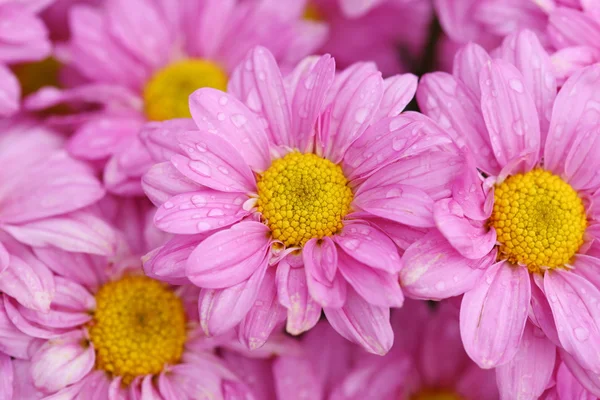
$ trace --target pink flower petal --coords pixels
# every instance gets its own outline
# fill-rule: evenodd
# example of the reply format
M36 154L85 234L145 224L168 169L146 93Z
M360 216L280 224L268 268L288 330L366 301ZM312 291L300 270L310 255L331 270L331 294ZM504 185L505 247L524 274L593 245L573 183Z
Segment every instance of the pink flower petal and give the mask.
M36 352L32 359L32 368L31 373L36 386L43 389L51 392L59 390L82 379L92 370L95 360L95 354L92 346L84 346L82 343L86 340L84 330L80 330L69 333L48 341Z
M34 323L23 317L20 311L24 308L11 297L6 294L4 296L4 305L6 312L6 314L12 323L22 332L32 338L39 338L46 339L56 337L68 331L69 330L50 328ZM30 358L32 348L29 348L26 359Z
M85 211L77 211L58 217L48 218L18 225L5 225L4 229L19 241L34 247L56 247L67 251L80 252L101 255L110 255L114 254L117 244L116 232L105 220Z
M105 166L103 180L108 191L119 196L139 196L143 194L140 178L151 168L153 162L147 149L137 137L134 137L119 151L114 154L109 160Z
M480 45L471 42L460 48L455 55L452 74L459 81L466 86L463 88L471 91L469 92L475 97L471 99L478 104L481 97L481 91L479 77L481 71L486 64L491 61L491 57ZM449 0L442 0L445 2Z
M416 227L430 227L434 226L433 213L433 200L423 191L417 188L411 186L400 184L393 184L377 187L357 193L352 204L360 209L368 213L397 222Z
M339 308L324 308L325 315L333 328L341 335L347 339L360 345L367 351L374 354L383 355L387 353L393 344L393 333L390 322L390 311L389 307L381 307L375 306L367 302L350 287L347 292L347 298L343 307Z
M157 162L162 162L169 161L174 154L182 154L179 144L176 138L179 133L184 132L197 131L197 126L191 118L178 118L159 122L147 122L139 132L139 138L148 150L153 160Z
M379 72L367 72L362 69L357 69L353 75L347 78L331 105L330 119L326 130L319 132L317 148L317 152L335 163L339 163L343 158L346 151L355 139L359 138L372 121L373 116L379 105L383 94L383 81Z
M13 399L13 384L14 374L12 362L10 356L0 353L0 400L9 400Z
M277 266L277 292L279 303L287 309L287 318L286 331L293 335L298 335L311 329L319 321L321 314L321 306L312 299L309 293L306 275L304 268L292 268L284 258Z
M237 99L230 95L211 88L202 88L193 93L190 97L190 111L196 124L200 130L215 134L236 146L246 163L255 171L263 171L267 169L270 163L268 138L256 115Z
M18 2L16 7L11 5L0 8L0 19L6 21L0 29L0 38L2 42L0 49L0 60L11 64L41 60L50 55L52 47L48 38L48 32L42 20L33 12L27 10L22 7L22 2Z
M491 215L493 208L493 190L485 190L485 180L478 171L473 158L469 152L464 152L459 155L463 157L462 170L456 177L453 182L452 191L452 198L462 207L464 215L469 218L478 221L487 220Z
M560 50L551 55L551 60L555 76L558 84L562 86L567 79L576 72L597 62L600 58L600 53L595 48L586 46L575 46L573 47L568 47Z
M270 242L269 235L269 227L259 222L250 221L248 222L241 222L226 230L220 231L210 236L199 244L193 251L187 260L186 275L196 286L213 289L233 287L245 281L257 271L262 269L267 265Z
M365 14L370 10L375 7L386 0L339 0L340 7L346 16L352 18L356 18L361 16Z
M239 193L228 193L207 189L200 189L190 193L179 194L166 201L157 211L154 218L155 225L162 231L179 234L198 234L223 228L241 220L249 213L242 208L243 203L248 199L246 195Z
M219 191L232 192L256 192L256 184L254 176L251 170L241 157L236 148L220 137L216 135L203 132L187 132L177 134L177 139L186 156L176 154L171 157L171 161L180 173L197 183Z
M443 236L436 230L432 230L422 238L418 240L405 251L402 261L404 265L400 271L400 279L403 290L407 295L413 298L438 300L462 294L472 289L485 271L482 267L492 264L495 255L495 251L482 260L470 260L465 258L453 248Z
M475 260L486 256L494 247L496 243L496 230L487 228L485 222L470 220L465 214L465 212L458 202L451 199L444 199L435 203L434 208L434 216L437 227L444 236L461 255L467 258Z
M544 153L544 167L557 174L563 176L567 174L581 184L589 184L591 172L599 168L597 160L593 159L594 149L590 149L593 145L595 136L590 136L597 126L597 122L600 117L595 105L600 99L600 92L596 89L600 88L600 66L596 65L581 70L568 79L561 89L555 101L552 113L552 118ZM582 166L579 161L585 159L587 164ZM567 163L572 163L569 167L567 171ZM579 171L577 167L582 167Z
M268 339L270 335L279 323L285 319L286 314L286 310L279 302L277 296L276 272L273 268L269 268L266 273L262 282L256 298L246 315L239 325L239 336L240 340L248 349L253 350L263 346Z
M571 373L583 387L596 396L600 398L600 374L594 373L591 371L583 369L572 356L562 349L559 349L560 357Z
M505 165L516 158L526 155L524 170L530 170L538 161L540 149L540 131L539 120L533 97L528 87L524 86L523 77L514 66L502 60L494 60L484 67L480 76L480 84L482 92L481 107L495 157L500 165Z
M588 392L585 387L581 384L575 376L563 362L559 367L556 373L556 384L555 389L558 400L559 399L595 400L597 397Z
M4 245L0 242L0 274L9 267L10 255Z
M600 186L600 177L598 176L596 168L600 166L597 161L600 156L598 149L600 142L595 128L592 128L586 132L582 129L576 138L566 160L563 177L568 181L571 186L577 190L585 190L596 191Z
M417 99L423 112L441 125L452 138L460 145L466 145L475 159L478 167L489 173L496 173L500 170L498 164L492 156L492 149L483 118L478 104L462 83L449 74L441 72L427 74L421 79L417 93Z
M542 143L544 143L547 132L550 122L550 118L555 97L557 92L556 83L553 73L554 69L548 54L544 49L535 33L529 30L523 30L506 37L500 49L501 58L517 67L523 76L523 82L533 96L540 121Z
M154 165L145 174L142 178L142 186L145 193L152 202L157 206L161 205L173 196L181 193L192 192L198 189L199 185L181 174L170 162L163 162Z
M472 290L465 294L462 301L460 316L461 333L467 354L482 368L490 368L510 361L518 350L527 318L527 314L531 296L531 290L528 270L524 267L514 266L505 261L501 261L487 268L485 274Z
M357 221L356 223L346 224L340 233L332 238L344 252L356 260L371 267L390 273L397 273L400 268L400 258L395 245L391 239L378 229L363 223Z
M18 80L14 75L11 70L4 65L0 64L0 116L7 117L15 113L19 109L21 92Z
M556 348L544 335L538 328L528 323L525 328L519 348L514 358L508 363L497 367L496 374L499 388L502 398L509 398L518 393L519 398L525 400L535 400L539 398L549 385L551 379L554 371L556 352Z
M29 359L30 357L29 351L32 346L34 338L21 331L11 322L10 318L5 309L4 303L4 299L0 296L0 355L4 353L12 357L23 359Z
M343 162L344 170L350 180L356 180L364 178L394 162L402 159L402 162L394 164L404 166L410 160L409 156L423 156L426 150L451 143L451 138L429 118L413 112L407 112L395 117L385 118L371 125L347 150Z
M293 399L301 397L308 399L318 399L322 398L323 392L323 388L313 369L313 365L306 359L299 357L282 356L276 359L273 364L272 369L276 394L276 398L283 399Z
M584 12L572 8L562 7L558 7L550 13L548 28L548 36L552 45L559 49L572 46L583 45L593 47L597 47L597 43L592 39L600 34L600 26Z
M66 252L58 249L48 247L46 248L34 248L33 250L38 259L42 262L55 273L92 290L101 287L99 286L107 281L106 258L83 253Z
M311 297L319 304L324 307L341 307L344 303L346 299L346 282L338 271L338 255L336 247L333 241L329 237L325 237L319 241L313 239L308 241L305 245L302 252L306 273L308 289Z
M375 122L386 117L394 117L400 114L406 107L414 97L417 89L418 79L415 75L408 73L407 74L395 75L384 80L384 91L379 110L377 112L374 118Z
M14 186L8 184L3 190L4 194L0 200L0 219L5 223L20 223L58 215L79 209L94 203L104 196L105 192L100 183L87 166L70 158L63 152L56 152L45 161L26 171L27 179L14 180Z
M328 55L324 55L317 60L311 68L305 71L298 77L298 81L294 88L291 106L291 136L289 139L291 142L291 146L302 151L312 150L314 140L315 128L315 124L324 106L327 94L333 82L335 73L335 60Z
M358 261L342 251L338 253L338 268L342 275L361 297L374 306L391 307L401 307L403 303L404 299L396 274L372 268Z
M381 218L375 217L370 217L366 220L378 227L390 237L401 251L402 254L410 245L418 240L429 230L425 228L416 228Z
M567 271L555 270L547 272L544 277L544 288L550 304L558 330L558 336L562 347L574 357L582 367L600 374L600 310L598 306L600 299L600 290L579 275Z
M198 300L201 326L206 335L218 335L226 332L240 323L252 307L258 295L261 284L266 272L267 266L266 261L261 267L254 272L248 279L236 285L223 289L202 289Z
M183 284L189 282L185 274L187 260L196 247L205 239L205 235L183 235L176 236L168 241L161 247L154 250L142 258L146 274L155 277L160 280L164 280L176 284Z
M600 259L588 255L578 254L572 263L573 267L572 272L580 276L588 281L597 288L600 288Z
M560 347L556 325L548 300L543 290L543 277L538 275L532 275L531 286L531 298L530 321L542 330L548 339L558 347Z

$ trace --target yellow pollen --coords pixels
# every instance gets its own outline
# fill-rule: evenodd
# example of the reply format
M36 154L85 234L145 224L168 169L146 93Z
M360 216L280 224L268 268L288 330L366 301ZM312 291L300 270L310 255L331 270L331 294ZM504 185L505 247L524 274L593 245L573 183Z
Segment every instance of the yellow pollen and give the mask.
M186 319L182 302L167 285L143 276L127 276L117 281L110 282L101 287L96 296L96 309L93 319L88 328L91 341L96 351L96 368L104 370L114 376L121 376L123 383L128 384L137 376L160 373L166 364L175 364L180 360L186 338Z
M496 187L493 211L490 221L491 226L495 228L500 252L499 257L508 259L512 263L526 266L532 272L540 272L544 270L560 267L569 262L581 246L587 224L584 204L574 189L559 177L539 168L523 174L512 175Z
M320 22L324 20L324 18L321 12L314 4L310 3L308 3L304 11L303 18L306 20Z
M461 397L452 391L447 390L443 389L426 389L421 391L420 391L411 397L411 400L461 400Z
M143 95L145 112L149 120L159 121L177 118L189 118L191 115L189 111L188 98L195 90L205 87L209 87L225 91L227 87L228 78L224 70L214 62L202 59L185 59L170 64L155 73L145 86Z
M351 190L340 166L333 163L312 153L304 154L294 152L274 161L269 168L258 180L258 210L271 230L273 238L282 242L287 247L300 247L313 238L321 238L335 234L343 228L343 218L349 213L353 195Z
M13 70L20 83L23 97L27 96L46 86L60 87L59 80L60 63L55 59L51 57L37 62L20 64L13 67Z

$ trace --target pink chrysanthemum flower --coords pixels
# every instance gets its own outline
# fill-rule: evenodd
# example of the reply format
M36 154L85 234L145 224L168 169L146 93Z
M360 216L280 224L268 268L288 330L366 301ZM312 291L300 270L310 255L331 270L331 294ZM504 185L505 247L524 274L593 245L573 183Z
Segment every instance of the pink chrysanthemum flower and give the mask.
M539 399L546 400L568 400L572 399L589 400L597 400L600 392L600 374L590 374L589 371L581 371L581 369L573 359L568 354L561 350L564 360L557 356L557 366L554 371L552 388L551 386ZM574 374L573 369L580 371Z
M53 279L47 267L35 260L28 246L61 248L65 250L105 255L111 254L115 248L115 235L113 229L88 208L104 196L105 191L88 166L70 158L62 148L64 139L33 120L5 120L0 123L0 161L3 166L0 172L2 187L0 194L0 291L11 295L24 305L42 311L48 308L54 292Z
M70 153L81 159L105 163L104 182L109 191L122 195L141 195L140 177L150 165L149 156L137 139L139 130L145 122L189 117L187 99L192 92L201 87L226 88L231 71L254 45L261 44L269 47L283 65L292 65L318 48L325 37L326 29L322 24L300 19L293 7L284 7L270 0L232 1L225 4L220 0L191 1L181 0L166 1L152 0L109 0L96 7L85 5L72 5L70 16L71 37L68 43L57 50L57 56L63 64L77 72L83 80L69 89L46 87L28 99L26 106L33 111L65 103L80 108L83 103L91 106L66 121L78 122L76 131L67 146Z
M461 309L461 332L467 353L483 368L497 367L505 379L499 379L501 391L526 392L523 398L537 398L545 388L553 371L556 345L572 356L582 368L596 374L600 373L600 309L598 196L600 185L597 162L597 127L600 122L597 94L600 83L600 66L585 68L568 80L557 95L549 58L532 32L526 31L507 37L495 60L477 45L468 45L457 54L453 74L433 73L423 77L417 96L421 109L445 126L453 137L471 151L473 164L455 184L452 198L438 201L433 208L437 227L405 251L401 276L404 289L413 297L439 299L464 293ZM537 377L532 382L519 378L524 375Z
M197 306L198 290L192 286L173 287L145 276L141 272L139 258L129 255L128 247L123 247L117 261L111 262L108 258L52 249L36 249L36 257L55 273L56 294L49 310L43 313L22 307L5 294L3 299L5 312L17 329L38 340L37 345L28 347L29 362L24 362L20 373L13 376L21 398L76 398L123 399L156 398L171 400L213 398L251 399L249 390L206 345L197 323ZM132 220L127 238L139 242L133 227L144 225Z
M337 0L301 0L305 5L305 18L327 23L329 29L326 42L321 48L321 53L329 53L334 57L338 68L343 69L354 63L362 61L374 61L384 76L389 76L397 73L415 70L424 53L430 27L433 17L433 9L430 2L417 0L407 0L384 2L358 18L350 18L342 12Z
M142 180L147 194L159 207L154 221L159 229L179 235L161 249L154 250L145 264L146 271L168 279L188 279L202 289L200 296L200 322L207 333L219 334L239 324L240 339L251 348L260 346L287 312L287 330L294 335L309 329L318 321L322 307L334 328L346 338L359 342L371 352L385 353L393 343L388 308L402 305L403 296L397 281L399 264L398 247L410 237L421 233L420 228L434 226L430 210L434 200L450 194L447 186L459 167L459 158L447 137L427 118L415 113L399 114L412 96L416 81L413 75L395 76L384 81L373 64L356 64L336 76L334 61L329 55L305 60L284 81L273 56L264 47L253 50L232 76L228 94L214 89L200 89L189 98L193 121L181 120L157 125L143 134L154 156L165 161L154 166Z
M54 0L7 0L0 3L0 116L5 117L16 113L20 108L22 90L19 81L12 68L17 64L41 60L47 57L52 52L47 30L37 13Z
M392 318L395 335L394 345L388 354L383 357L368 354L362 349L340 339L327 324L321 323L301 339L302 352L298 355L290 354L281 355L274 366L274 387L290 389L283 398L287 399L376 400L493 400L499 399L494 373L480 368L468 358L462 345L459 330L458 311L453 304L441 303L433 309L424 302L408 300L402 309L393 311ZM310 394L304 398L293 394L303 393ZM256 362L251 367L245 366L246 370L255 368Z

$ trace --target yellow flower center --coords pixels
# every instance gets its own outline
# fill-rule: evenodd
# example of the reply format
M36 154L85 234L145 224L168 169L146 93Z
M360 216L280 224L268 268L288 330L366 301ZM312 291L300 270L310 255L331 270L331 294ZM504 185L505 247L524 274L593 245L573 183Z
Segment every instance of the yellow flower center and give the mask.
M321 12L314 4L310 3L308 3L304 11L303 18L306 20L320 22L324 20L324 18Z
M228 78L224 70L214 62L202 59L185 59L173 63L156 72L146 85L143 94L146 114L148 119L159 121L177 118L189 118L191 115L189 110L188 101L189 96L196 90L203 87L209 87L225 91L227 87Z
M411 400L461 400L461 397L452 391L447 390L443 389L426 389L421 391L420 391L411 397Z
M274 239L281 241L287 247L303 246L308 240L333 235L343 228L343 218L349 213L353 195L351 190L340 166L333 163L312 153L304 154L292 152L283 157L274 161L269 168L258 180L258 198L257 207L271 230Z
M583 238L587 223L583 202L574 189L559 177L541 169L536 169L524 174L517 174L509 177L495 188L495 201L490 223L496 229L499 245L500 256L515 264L524 265L532 272L540 272L546 269L560 267L569 262L583 243Z
M96 310L89 328L90 339L96 351L96 367L116 376L120 376L125 384L129 384L137 376L160 373L166 364L175 364L180 360L186 338L186 319L182 302L167 285L143 276L127 276L117 281L110 282L101 287L96 296Z
M22 96L24 97L33 93L46 86L60 87L59 80L60 63L55 59L51 57L41 61L16 65L13 70L21 86Z

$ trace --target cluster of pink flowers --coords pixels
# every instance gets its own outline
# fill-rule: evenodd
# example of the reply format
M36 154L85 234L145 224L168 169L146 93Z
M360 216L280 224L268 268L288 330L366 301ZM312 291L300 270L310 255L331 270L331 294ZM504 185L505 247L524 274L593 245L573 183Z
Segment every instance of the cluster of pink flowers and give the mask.
M590 400L600 398L600 1L589 0L0 0L0 400L303 400Z

